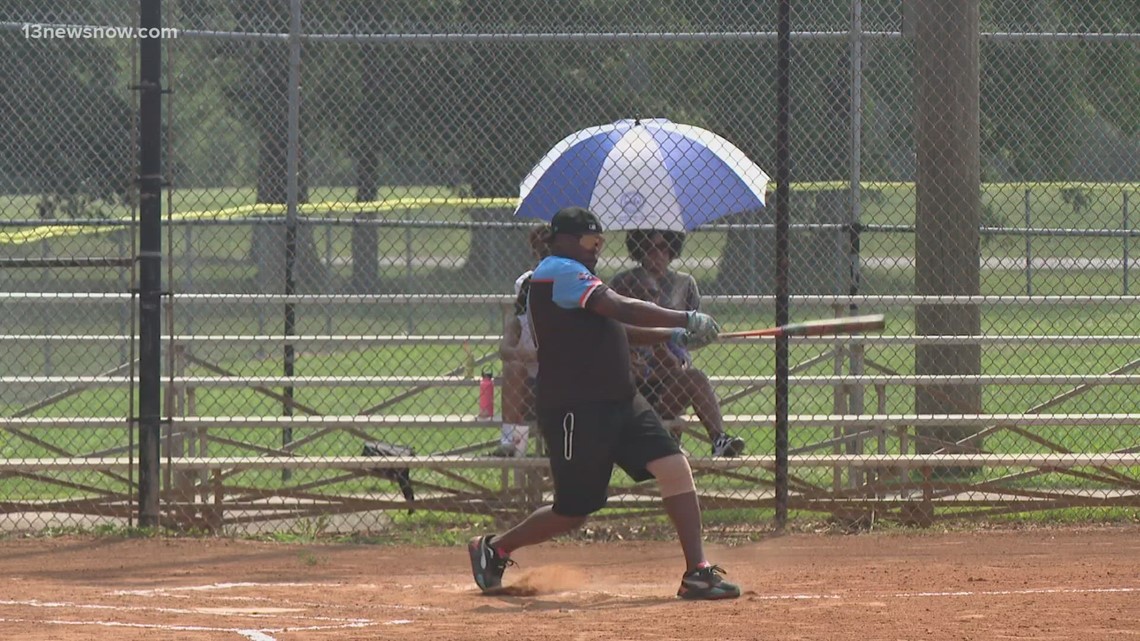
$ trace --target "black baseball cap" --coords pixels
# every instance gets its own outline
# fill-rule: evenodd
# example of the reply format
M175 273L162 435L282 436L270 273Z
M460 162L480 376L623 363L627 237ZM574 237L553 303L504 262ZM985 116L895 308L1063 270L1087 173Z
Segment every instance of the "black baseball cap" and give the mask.
M602 233L603 229L599 219L593 212L581 207L567 207L558 211L551 220L550 227L552 234L564 233L569 234Z

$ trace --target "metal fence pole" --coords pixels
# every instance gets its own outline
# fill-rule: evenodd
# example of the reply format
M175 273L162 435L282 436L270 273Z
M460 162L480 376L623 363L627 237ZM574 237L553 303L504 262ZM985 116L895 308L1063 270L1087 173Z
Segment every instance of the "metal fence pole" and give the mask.
M332 291L332 289L335 272L334 266L335 262L333 247L334 226L326 222L324 226L325 236L324 240L325 252L325 287L326 291ZM332 335L334 326L332 309L324 308L325 322L325 327L326 333Z
M1124 191L1122 195L1123 199L1122 206L1122 224L1124 232L1123 241L1123 295L1129 295L1130 289L1129 277L1130 245L1131 230L1129 216L1129 191Z
M184 228L184 238L185 248L184 252L183 289L184 293L195 293L194 277L195 261L193 225L187 224ZM194 322L193 305L187 305L183 311L184 315L184 331L191 336L194 332Z
M1026 189L1024 193L1024 200L1023 204L1024 210L1025 238L1025 265L1026 287L1026 295L1033 295L1032 278L1032 236L1031 189Z
M853 296L858 293L860 281L859 226L861 217L862 143L863 78L862 13L863 9L861 0L852 0L851 41L851 126L850 136L851 148L850 179L851 209L850 224L843 244L846 248L848 261L847 290ZM850 395L848 409L851 414L862 414L864 407L864 391L862 386L854 385L849 388ZM860 344L851 345L849 366L851 375L861 375L863 371L863 349ZM849 311L853 316L859 308L853 301L849 306Z
M52 243L48 241L43 241L41 251L41 255L44 265L40 272L40 291L48 291L48 284L51 278L51 270L49 264L52 257ZM52 341L48 340L43 343L42 353L43 357L43 372L46 377L54 373L53 358L54 349ZM40 318L44 335L53 334L53 315L50 307L41 307Z
M787 324L789 320L789 255L788 251L789 233L790 159L790 66L791 44L791 13L790 0L780 0L778 4L777 25L777 54L776 75L777 95L776 158L776 272L775 279L776 301L776 326ZM786 526L788 515L788 443L789 346L787 336L781 336L776 339L775 360L775 455L776 527L781 530Z
M406 291L410 294L414 292L414 250L412 236L412 229L408 227L404 229L405 261L405 275ZM412 307L408 305L406 317L406 330L409 335L415 334L416 326L415 316L416 310Z
M287 196L285 250L285 295L290 296L296 293L296 265L299 186L300 102L301 34L301 0L290 0L288 111L287 116ZM295 336L295 306L291 300L284 305L284 336ZM284 346L284 376L292 377L295 370L295 349L293 343L287 341ZM294 388L288 385L284 390L283 416L292 416ZM282 448L288 450L293 440L293 428L287 425L282 428ZM282 479L289 480L292 470L282 469Z
M121 306L119 314L118 330L120 336L128 336L133 329L129 306ZM129 247L128 238L128 230L116 231L117 256L129 256L133 248ZM117 271L118 277L118 291L129 292L130 282L130 268L122 268ZM127 343L123 341L119 348L119 362L129 362L130 358L128 353L129 349Z
M160 472L161 358L162 236L161 206L162 188L162 39L158 37L140 39L139 118L140 140L139 210L140 214L139 360L138 405L139 453L138 522L141 527L155 527L159 525ZM140 26L160 30L162 22L161 0L140 0Z

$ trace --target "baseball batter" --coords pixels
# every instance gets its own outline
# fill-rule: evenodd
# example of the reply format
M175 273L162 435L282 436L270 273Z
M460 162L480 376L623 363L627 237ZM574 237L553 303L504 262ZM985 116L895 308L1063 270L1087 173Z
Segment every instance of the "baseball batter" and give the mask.
M593 273L604 245L603 228L591 211L574 207L561 210L551 219L550 256L542 260L532 276L528 304L538 351L538 426L547 443L554 485L554 504L540 508L505 533L476 536L468 545L474 580L483 591L499 588L513 550L545 541L581 526L591 514L605 507L613 466L619 466L635 480L656 479L667 513L676 529L686 566L676 595L688 599L721 599L738 597L741 589L723 578L724 570L708 561L703 550L701 512L689 463L650 405L636 391L629 363L629 345L668 342L694 350L715 341L720 328L712 317L702 312L669 310L649 302L617 295Z

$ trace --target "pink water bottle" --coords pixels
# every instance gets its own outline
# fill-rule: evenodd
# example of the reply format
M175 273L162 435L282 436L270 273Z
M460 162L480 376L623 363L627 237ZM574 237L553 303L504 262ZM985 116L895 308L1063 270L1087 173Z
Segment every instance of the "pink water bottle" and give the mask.
M483 370L479 388L479 417L484 419L491 418L494 414L494 386L493 373L488 370Z

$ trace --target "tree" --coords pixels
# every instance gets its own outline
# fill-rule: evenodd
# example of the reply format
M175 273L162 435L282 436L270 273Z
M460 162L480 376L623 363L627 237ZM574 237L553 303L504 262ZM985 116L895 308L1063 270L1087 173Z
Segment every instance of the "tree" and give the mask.
M227 105L252 128L257 139L258 155L256 178L256 200L262 204L286 204L288 179L288 100L289 58L288 45L279 41L258 40L251 43L233 46L227 50L241 69L237 81L226 90ZM282 292L285 284L285 226L279 222L255 224L251 241L251 254L258 267L259 290L269 292ZM328 276L318 257L310 226L300 225L297 232L294 274L298 292L319 292L328 286ZM288 3L274 0L242 0L232 5L238 27L287 33L289 28ZM303 153L300 153L298 203L308 202ZM304 137L302 128L302 151Z
M351 137L349 144L356 169L355 201L360 202L372 202L377 200L380 183L381 144L387 140L369 135L368 124L383 132L386 128L381 124L393 113L384 107L384 98L399 93L388 90L389 66L382 55L380 46L361 47L359 54L361 61L359 86L360 90L356 119L351 127L359 133ZM353 293L380 292L379 227L365 224L353 227L350 244L352 263L352 275L349 288ZM356 213L355 218L363 222L373 220L376 215L369 213Z
M98 203L123 204L129 200L137 163L131 145L134 116L126 95L121 94L123 74L119 53L105 41L76 39L58 40L27 39L16 33L5 33L0 39L0 133L0 172L23 191L40 195L36 213L43 218L98 218L107 216Z
M1004 179L1021 180L1061 180L1067 173L1074 148L1073 123L1076 113L1077 88L1071 81L1079 72L1062 56L1056 43L1040 42L994 43L987 48L983 66L981 96L982 127L986 134L984 145L988 156L1004 158Z
M464 78L458 76L457 46L445 44L371 43L353 46L350 52L341 46L309 54L306 65L306 85L323 87L312 92L314 113L320 113L322 123L339 149L346 151L353 163L356 202L371 202L381 198L381 188L409 178L401 170L408 167L427 168L426 174L436 183L455 183L458 110ZM369 0L342 0L321 5L322 17L339 16L344 28L361 34L387 34L454 30L456 3L427 0L396 0L379 5ZM373 224L354 225L351 240L352 266L351 291L362 293L382 291L379 259L381 230ZM376 212L360 212L354 217L362 223L377 219ZM321 71L314 71L314 59Z

